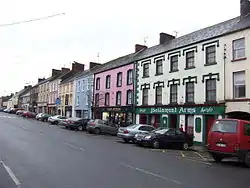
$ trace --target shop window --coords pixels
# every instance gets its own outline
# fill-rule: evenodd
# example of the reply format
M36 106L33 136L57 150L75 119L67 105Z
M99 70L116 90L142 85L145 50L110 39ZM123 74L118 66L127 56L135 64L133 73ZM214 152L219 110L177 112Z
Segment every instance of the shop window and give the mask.
M155 103L158 104L162 104L162 86L157 86L156 89L156 99Z
M117 87L121 87L122 85L122 72L118 72L120 73L117 73Z
M110 100L110 95L111 94L107 93L105 95L105 106L109 106Z
M116 105L121 105L121 91L117 91L119 92L116 92Z
M185 119L186 123L186 126L185 127L186 131L189 135L193 135L194 121L194 115L186 115L186 121Z
M142 105L148 105L148 93L149 89L145 88L142 90Z
M201 133L201 118L196 118L195 121L195 132L197 133Z
M106 89L110 89L111 76L109 75L107 75L106 78Z
M206 82L206 102L215 102L216 100L216 79L207 79Z
M244 98L246 97L246 93L245 76L245 71L242 71L238 72L234 72L233 75L233 84L234 98Z

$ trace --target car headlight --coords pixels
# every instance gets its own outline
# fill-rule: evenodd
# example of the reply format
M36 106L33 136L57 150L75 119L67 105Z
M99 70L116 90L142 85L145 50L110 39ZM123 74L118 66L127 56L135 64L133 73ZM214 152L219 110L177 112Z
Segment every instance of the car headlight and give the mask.
M151 136L146 136L145 139L151 139Z
M138 136L138 134L135 134L135 138L139 137Z

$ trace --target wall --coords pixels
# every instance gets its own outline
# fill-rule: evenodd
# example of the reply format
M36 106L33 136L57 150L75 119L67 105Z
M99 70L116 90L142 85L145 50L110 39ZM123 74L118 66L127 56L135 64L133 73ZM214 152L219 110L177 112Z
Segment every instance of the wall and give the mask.
M131 69L133 69L133 64L128 64L130 65L127 65L110 70L97 74L95 74L95 85L96 83L96 79L99 78L100 78L100 90L96 90L95 86L94 85L95 94L98 93L100 94L99 106L104 106L104 101L105 103L104 96L105 98L105 93L108 92L110 93L110 105L108 106L116 106L116 92L121 90L122 94L121 106L126 106L127 92L127 90L133 90L133 85L127 85L127 71ZM118 72L122 72L122 87L118 87L116 86L117 82L117 73L120 73ZM110 89L106 89L106 77L107 75L111 75L111 84Z

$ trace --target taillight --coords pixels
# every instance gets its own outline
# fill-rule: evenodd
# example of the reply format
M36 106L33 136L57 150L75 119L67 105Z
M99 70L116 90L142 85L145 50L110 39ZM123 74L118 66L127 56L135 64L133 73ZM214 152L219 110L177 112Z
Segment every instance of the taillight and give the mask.
M128 130L124 130L124 134L128 134L130 132Z

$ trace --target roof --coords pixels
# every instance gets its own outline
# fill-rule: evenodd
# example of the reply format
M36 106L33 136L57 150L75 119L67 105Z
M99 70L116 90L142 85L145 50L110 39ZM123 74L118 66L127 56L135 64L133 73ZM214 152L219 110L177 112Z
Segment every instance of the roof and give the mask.
M95 74L109 70L113 68L115 68L119 66L123 66L131 63L134 61L135 55L138 53L131 53L133 54L129 54L118 58L110 61L106 63L101 65L99 68L92 72Z
M169 42L165 44L160 44L146 49L137 54L136 59L137 61L140 60L159 54L170 51L187 46L215 38L245 29L250 28L250 15L247 16L241 19L241 17L237 17L212 26L208 27L202 29L191 33L172 40Z
M92 73L96 71L101 68L102 65L103 67L103 64L99 65L97 65L90 69L86 70L82 72L80 72L75 76L77 79L85 75L91 74Z
M68 72L61 72L58 74L56 74L56 75L49 78L49 81L53 81L53 80L62 78L63 76L70 72L71 71L66 71Z
M72 71L70 71L62 77L62 80L60 84L63 84L74 80L74 79L79 72L77 72L70 70Z

